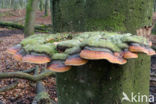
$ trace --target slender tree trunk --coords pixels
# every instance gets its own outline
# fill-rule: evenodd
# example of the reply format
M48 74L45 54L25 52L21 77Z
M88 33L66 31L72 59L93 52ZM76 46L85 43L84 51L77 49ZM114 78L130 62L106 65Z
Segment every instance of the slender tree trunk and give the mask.
M154 0L154 12L156 12L156 0Z
M130 59L127 64L123 65L119 65L111 64L104 60L98 61L91 61L86 65L79 67L73 67L70 71L63 73L56 73L57 86L58 104L138 104L138 102L121 101L123 92L125 92L131 100L131 96L132 92L137 95L138 94L145 95L149 96L149 89L150 67L150 57L140 54L138 59ZM151 0L54 0L53 5L54 6L53 13L54 30L58 32L71 31L81 32L82 31L92 31L103 30L124 32L128 32L136 34L136 29L140 28L144 26L151 25L152 21L151 22L152 17L153 1ZM145 100L140 104L149 104Z
M50 0L50 6L51 18L52 30L54 33L54 0Z
M45 0L45 11L44 15L47 16L48 16L48 0Z
M26 37L33 34L34 32L35 17L38 4L38 0L28 0L26 12L26 18L25 23L24 36Z
M40 0L39 7L41 12L43 9L43 0Z

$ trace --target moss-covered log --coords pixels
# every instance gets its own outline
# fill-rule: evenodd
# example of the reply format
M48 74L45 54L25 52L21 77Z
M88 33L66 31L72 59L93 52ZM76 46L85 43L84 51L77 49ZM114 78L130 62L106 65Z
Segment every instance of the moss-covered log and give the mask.
M10 28L21 29L19 30L24 30L24 26L20 24L14 23L4 22L0 22L0 27ZM37 25L39 26L34 26L35 30L33 31L43 33L48 33L52 32L51 25Z
M126 104L133 103L128 101L121 102L123 90L129 97L132 92L136 94L139 93L144 94L148 96L149 94L150 58L141 54L139 59L135 60L130 60L127 64L122 66L109 64L108 62L104 61L98 61L90 62L86 65L81 67L74 68L70 71L65 73L58 73L56 78L57 80L57 85L58 103L61 104L118 104L123 103L121 104ZM53 15L54 30L59 32L66 31L78 31L76 32L85 31L108 30L116 31L136 33L136 30L144 26L151 25L151 21L153 5L153 0L54 0L53 5L54 9L52 10L54 14ZM140 102L143 104L147 104L147 102ZM138 102L132 102L134 103L138 104Z

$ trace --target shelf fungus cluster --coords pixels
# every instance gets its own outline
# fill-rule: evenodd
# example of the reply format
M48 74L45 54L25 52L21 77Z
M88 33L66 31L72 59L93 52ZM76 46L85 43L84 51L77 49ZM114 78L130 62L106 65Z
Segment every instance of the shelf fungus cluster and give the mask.
M75 34L67 33L48 34L39 34L31 36L25 39L19 44L7 50L7 52L13 55L13 56L16 60L26 62L38 64L47 64L47 69L57 72L64 72L70 70L72 66L78 66L86 64L89 60L106 60L111 63L115 64L119 64L122 65L127 63L127 59L136 58L138 58L138 53L144 53L148 55L154 55L155 51L149 47L151 47L151 42L145 38L140 36L129 34L130 33L124 34L105 32L85 32L81 33L73 33Z

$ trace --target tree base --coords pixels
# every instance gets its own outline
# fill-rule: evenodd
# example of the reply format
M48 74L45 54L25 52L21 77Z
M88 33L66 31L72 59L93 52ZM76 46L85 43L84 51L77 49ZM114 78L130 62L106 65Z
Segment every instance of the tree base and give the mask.
M108 62L104 60L96 61L91 61L86 65L79 67L73 67L70 71L63 73L57 73L56 76L57 84L58 104L128 104L133 102L129 102L125 101L121 102L123 96L123 92L124 92L130 97L131 93L138 94L138 93L149 96L149 89L150 63L149 64L150 59L151 58L144 55L139 55L139 59L134 59L128 60L128 63L124 65L123 66L109 63ZM147 104L147 102L143 102L140 104Z

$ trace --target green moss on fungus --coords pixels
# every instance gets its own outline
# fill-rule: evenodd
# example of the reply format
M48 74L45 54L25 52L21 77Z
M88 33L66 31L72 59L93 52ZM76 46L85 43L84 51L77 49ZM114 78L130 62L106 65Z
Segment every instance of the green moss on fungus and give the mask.
M122 38L123 43L124 42L128 42L126 43L130 42L139 43L146 45L148 45L148 40L145 38L137 36L132 36L134 37L130 36L129 36Z
M113 51L117 51L117 52L121 51L119 47L115 44L109 40L103 40L101 39L97 40L91 39L93 40L87 40L83 42L88 46L99 47L111 49Z
M77 53L81 51L81 48L79 47L75 47L71 48L67 49L66 48L65 53L70 54L72 54Z
M80 46L81 42L78 40L65 40L67 41L62 41L58 43L58 46L66 47L70 47L71 49L71 47Z
M46 53L50 55L52 55L57 52L56 50L56 46L50 43L46 43L48 44L35 44L33 45L29 44L23 47L27 52L33 51L41 53Z
M55 53L52 57L53 60L65 60L68 56L68 54L62 53Z
M68 55L80 52L82 48L87 46L101 48L105 48L110 49L110 50L115 52L119 52L126 48L128 48L128 43L137 43L145 45L149 45L149 41L145 38L140 36L136 36L129 33L124 33L124 34L112 32L102 31L98 31L96 32L84 32L76 34L66 33L65 37L64 35L63 37L64 33L50 34L46 35L42 34L36 35L31 36L23 40L21 43L26 51L29 52L33 51L41 53L46 53L51 56L55 59L65 59L66 54ZM61 52L59 52L59 48L63 48L64 49L63 53ZM71 36L72 34L72 39L68 39L68 36ZM67 38L66 40L64 39ZM59 54L56 54L57 53Z

